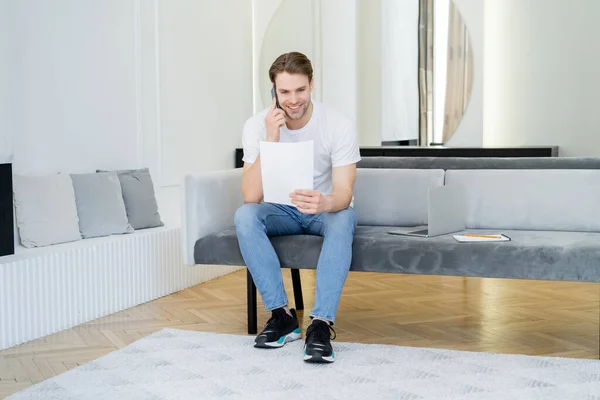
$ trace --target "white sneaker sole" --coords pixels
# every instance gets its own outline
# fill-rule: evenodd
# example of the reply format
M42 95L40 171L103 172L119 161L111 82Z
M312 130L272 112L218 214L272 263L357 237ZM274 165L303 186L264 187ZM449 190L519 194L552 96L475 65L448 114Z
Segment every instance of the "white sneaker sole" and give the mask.
M255 344L255 347L262 348L278 348L282 347L287 343L297 340L301 339L302 336L299 328L289 334L281 337L277 341L271 342L266 342L259 345Z
M304 353L303 360L307 362L318 363L331 363L335 362L335 356L333 352L331 356L324 356L318 352L312 355L310 355L306 354L306 346L304 349Z

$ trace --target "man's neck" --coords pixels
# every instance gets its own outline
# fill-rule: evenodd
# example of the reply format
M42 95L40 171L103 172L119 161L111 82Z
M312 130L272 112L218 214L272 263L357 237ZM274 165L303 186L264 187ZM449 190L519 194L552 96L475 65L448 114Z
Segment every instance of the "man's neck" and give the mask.
M287 128L291 130L295 130L303 128L310 120L311 117L313 113L313 102L311 101L305 114L301 119L297 120L291 120L287 118L286 119L286 124Z

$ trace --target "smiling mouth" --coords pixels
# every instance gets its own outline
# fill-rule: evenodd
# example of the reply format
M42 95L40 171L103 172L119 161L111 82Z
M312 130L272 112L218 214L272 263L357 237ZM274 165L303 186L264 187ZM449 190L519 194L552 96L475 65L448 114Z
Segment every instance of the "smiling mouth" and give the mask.
M289 106L288 104L288 108L293 111L298 111L300 109L300 105L299 105L295 107Z

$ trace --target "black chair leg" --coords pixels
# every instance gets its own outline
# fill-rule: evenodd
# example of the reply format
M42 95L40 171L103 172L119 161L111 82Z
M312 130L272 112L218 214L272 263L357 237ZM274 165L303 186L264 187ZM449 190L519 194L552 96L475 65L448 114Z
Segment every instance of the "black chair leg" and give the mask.
M247 304L248 326L248 334L257 334L257 290L250 272L247 268Z
M304 310L302 291L300 273L299 269L291 269L292 282L293 286L295 305L296 310Z

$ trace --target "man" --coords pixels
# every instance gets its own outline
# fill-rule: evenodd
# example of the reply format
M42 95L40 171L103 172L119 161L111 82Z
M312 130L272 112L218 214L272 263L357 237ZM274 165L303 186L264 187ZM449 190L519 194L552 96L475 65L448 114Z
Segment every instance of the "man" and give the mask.
M276 107L276 97L269 108L246 121L243 132L244 165L243 169L242 190L245 203L235 214L235 226L242 255L263 300L266 310L273 312L264 329L255 339L255 348L280 348L287 342L300 339L301 334L295 310L289 308L282 278L280 263L268 236L306 234L318 235L324 238L316 273L316 290L314 306L310 315L311 325L307 328L304 349L304 360L310 362L331 362L335 360L330 340L341 294L351 263L353 238L357 220L352 204L356 165L360 158L356 128L350 119L322 104L311 101L311 94L314 85L312 64L302 53L293 52L281 55L273 63L269 71L269 77L276 90L280 108ZM259 149L260 141L279 142L314 141L314 190L299 188L289 195L294 206L261 202L263 195ZM293 164L281 167L293 168Z

